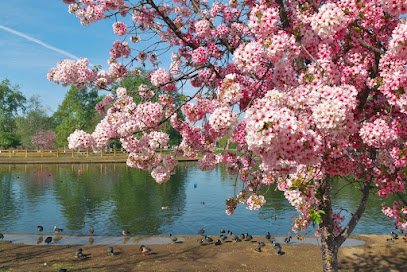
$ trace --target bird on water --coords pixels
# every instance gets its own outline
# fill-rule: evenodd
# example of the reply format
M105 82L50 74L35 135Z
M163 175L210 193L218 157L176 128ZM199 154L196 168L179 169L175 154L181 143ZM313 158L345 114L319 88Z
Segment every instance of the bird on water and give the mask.
M59 233L63 232L63 229L56 226L55 227L54 225L53 230L55 233Z
M43 226L39 225L38 224L37 229L38 232L42 232L43 230Z

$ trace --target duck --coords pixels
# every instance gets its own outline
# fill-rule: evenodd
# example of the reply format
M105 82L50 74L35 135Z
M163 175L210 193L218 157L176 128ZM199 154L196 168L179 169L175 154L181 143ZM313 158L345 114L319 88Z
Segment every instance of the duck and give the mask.
M113 247L109 246L107 249L107 251L108 255L113 256L114 255L114 251Z
M285 238L284 241L286 244L290 243L290 242L292 238L292 236L289 236Z
M127 230L122 230L122 235L125 236L129 236L130 234L131 233Z
M84 253L83 252L83 249L82 248L78 248L75 254L75 258L76 256L78 258L80 254Z
M139 251L144 255L147 255L151 253L151 249L145 246L146 245L142 245L139 247Z
M206 234L204 238L206 242L211 243L213 242L213 239L210 237L208 236Z
M275 243L274 246L274 248L277 254L279 255L283 255L282 249L280 244L279 243Z
M235 242L241 242L241 240L238 236L233 234L232 237L232 241Z
M56 226L55 227L54 225L53 230L55 233L59 233L63 232L63 229Z
M247 232L245 236L245 241L251 241L253 239L252 235L248 234Z
M43 230L43 226L39 225L38 224L37 229L38 232L42 232Z
M94 232L94 228L91 224L88 231L90 236L93 236Z
M272 239L271 238L271 236L270 232L267 232L266 236L264 237L268 240Z
M205 232L205 229L202 228L198 230L197 233L202 236L204 236Z
M220 241L219 239L214 243L215 245L216 246L222 245L221 239Z
M197 241L200 246L204 244L205 240L204 242L204 239L197 239Z
M171 232L169 235L172 242L175 243L177 242L178 238L174 236L172 236Z
M53 238L50 236L49 236L43 241L47 244L50 244L51 243Z

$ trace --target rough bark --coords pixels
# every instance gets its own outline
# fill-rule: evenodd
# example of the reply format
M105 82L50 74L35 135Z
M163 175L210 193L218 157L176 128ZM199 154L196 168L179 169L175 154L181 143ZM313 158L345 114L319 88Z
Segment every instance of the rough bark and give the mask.
M338 256L337 256L339 247L336 242L333 232L332 215L332 206L330 194L329 176L319 182L317 190L319 201L317 204L319 210L323 210L326 214L321 215L322 222L319 224L319 228L321 240L321 248L323 267L323 271L327 272L330 271L338 271Z

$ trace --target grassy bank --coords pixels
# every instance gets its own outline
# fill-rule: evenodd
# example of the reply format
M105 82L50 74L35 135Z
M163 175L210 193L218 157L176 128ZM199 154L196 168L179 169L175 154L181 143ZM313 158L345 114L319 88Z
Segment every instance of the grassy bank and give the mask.
M79 260L74 256L78 246L35 246L17 245L0 242L0 271L57 271L61 268L65 268L69 271L206 271L321 271L321 258L319 246L309 245L283 245L284 256L280 256L275 253L271 245L267 242L262 252L255 252L257 242L228 243L218 246L213 245L199 246L196 241L197 237L185 237L185 243L161 245L150 245L153 253L146 256L139 253L137 246L118 246L114 249L119 253L115 256L108 256L106 252L106 246L96 246L88 245L82 246L84 254L91 254L87 260ZM387 236L379 235L364 235L352 237L366 241L365 246L341 248L340 253L341 271L407 271L407 244L402 238L390 244L386 240ZM257 238L257 240L266 242L264 238Z

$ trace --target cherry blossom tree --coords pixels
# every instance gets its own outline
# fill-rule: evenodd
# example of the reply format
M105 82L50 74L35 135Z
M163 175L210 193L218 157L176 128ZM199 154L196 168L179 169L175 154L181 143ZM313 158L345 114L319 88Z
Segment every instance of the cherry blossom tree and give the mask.
M92 148L97 151L105 147L110 139L118 138L129 153L127 164L131 167L148 170L158 183L166 182L174 172L176 154L192 157L199 156L199 168L209 170L223 164L246 185L240 193L226 201L226 212L231 215L238 204L243 203L250 209L259 209L266 201L262 193L266 187L275 186L300 213L293 223L293 231L304 231L313 223L317 225L316 233L321 238L323 267L324 271L337 271L337 250L353 231L364 211L370 193L376 193L383 198L394 196L397 200L393 205L380 207L399 229L407 229L407 211L405 195L407 168L407 62L407 21L401 15L407 13L407 2L403 0L232 0L228 1L178 0L167 2L156 0L63 0L84 26L100 20L112 20L112 32L118 36L110 51L109 68L105 70L89 66L88 59L62 61L47 74L50 80L63 85L90 86L105 90L128 74L139 74L138 63L151 68L149 78L153 87L142 86L137 90L116 89L96 107L103 110L104 117L92 134L77 130L69 138L69 148ZM338 178L351 176L362 192L358 208L347 215L350 219L345 222L342 212L333 210L331 186ZM162 156L155 151L168 145L168 136L159 129L167 121L184 137L172 156ZM214 153L217 141L229 133L238 150ZM136 105L127 91L138 91L144 100ZM173 93L193 88L193 94L174 97ZM181 111L186 120L179 118Z
M55 143L56 135L53 131L41 131L34 135L33 135L31 140L33 145L37 147L37 149L49 149L53 147Z

